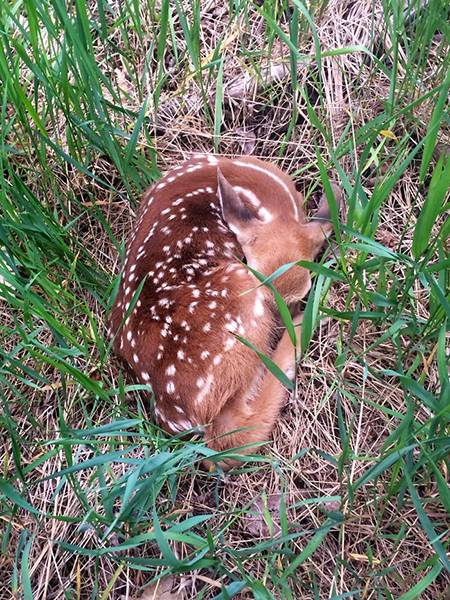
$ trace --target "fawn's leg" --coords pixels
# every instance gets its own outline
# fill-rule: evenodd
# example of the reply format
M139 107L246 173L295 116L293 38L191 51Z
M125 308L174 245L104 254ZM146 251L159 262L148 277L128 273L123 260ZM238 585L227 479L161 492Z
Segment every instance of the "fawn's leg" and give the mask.
M218 451L264 441L268 441L278 415L287 392L279 380L268 371L266 371L255 395L249 395L248 391L227 403L211 424L208 432L209 446ZM285 331L272 356L272 360L289 376L294 376L295 370L295 351L287 331ZM240 463L231 459L227 459L219 465L226 470ZM241 453L250 452L251 448L237 451ZM249 428L245 430L229 433L241 428ZM210 461L205 461L206 467L211 467Z

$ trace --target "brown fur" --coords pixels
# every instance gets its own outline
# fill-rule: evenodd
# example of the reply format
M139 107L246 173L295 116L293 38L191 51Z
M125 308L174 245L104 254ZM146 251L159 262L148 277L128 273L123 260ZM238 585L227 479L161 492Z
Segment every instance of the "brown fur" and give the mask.
M120 286L110 319L110 331L115 337L114 350L130 367L139 381L152 384L156 399L156 414L159 424L170 433L178 433L193 427L204 426L209 445L218 450L268 440L284 396L283 387L263 366L256 354L236 339L235 333L244 337L265 354L271 354L271 345L277 324L272 293L265 287L256 288L258 281L238 260L245 258L251 267L267 276L286 262L314 259L331 227L327 222L305 222L300 196L290 178L273 165L248 157L233 160L205 156L193 158L171 172L144 194L136 227L129 243ZM301 299L310 288L309 271L297 266L275 280L275 285L288 303ZM295 366L294 350L285 332L272 357L285 372ZM132 297L145 278L139 298ZM326 218L327 214L322 205L320 218ZM229 434L243 426L249 430Z

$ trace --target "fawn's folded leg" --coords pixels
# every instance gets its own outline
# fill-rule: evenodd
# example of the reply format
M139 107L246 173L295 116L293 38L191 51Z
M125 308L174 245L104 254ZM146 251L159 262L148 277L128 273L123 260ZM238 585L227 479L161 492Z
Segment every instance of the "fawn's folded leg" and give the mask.
M270 371L266 370L255 393L244 393L228 402L212 423L207 432L208 446L218 451L250 445L251 447L236 451L240 454L253 451L251 445L259 442L268 441L285 398L288 392L282 384ZM295 350L286 330L273 354L272 359L285 373L294 376L295 372ZM218 464L225 470L241 463L237 460L227 459ZM205 467L210 468L213 463L209 461L204 461Z

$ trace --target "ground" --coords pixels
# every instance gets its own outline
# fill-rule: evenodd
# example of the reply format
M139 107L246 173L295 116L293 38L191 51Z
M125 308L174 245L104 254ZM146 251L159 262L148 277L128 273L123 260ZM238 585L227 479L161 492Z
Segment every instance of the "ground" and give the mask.
M1 144L0 299L1 364L0 598L138 599L147 585L146 598L304 598L449 598L449 394L446 338L448 317L448 186L450 181L448 95L450 85L448 5L442 0L366 3L359 0L234 2L87 2L3 1L0 13ZM194 152L253 155L272 160L292 175L310 211L330 177L340 182L346 197L346 216L318 264L305 312L295 393L288 395L272 440L255 460L230 474L204 473L199 467L205 451L200 438L186 441L167 438L153 423L148 389L135 385L112 354L105 336L105 322L139 195L153 180Z

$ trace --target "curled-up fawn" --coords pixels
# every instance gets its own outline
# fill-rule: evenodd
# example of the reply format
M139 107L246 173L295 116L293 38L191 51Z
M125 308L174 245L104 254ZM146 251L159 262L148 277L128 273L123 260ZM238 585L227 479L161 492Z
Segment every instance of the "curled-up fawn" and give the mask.
M155 417L162 428L173 435L195 427L203 427L209 447L220 450L257 443L269 438L285 395L284 387L263 365L255 352L237 339L236 335L244 337L286 372L294 372L295 352L286 331L274 348L274 339L280 324L272 292L258 281L240 260L245 259L248 266L267 276L286 263L301 260L313 261L331 230L327 203L324 197L313 219L305 222L301 197L290 178L272 164L250 157L235 159L196 155L168 173L145 193L140 206L138 220L129 240L119 291L110 317L110 332L115 336L114 351L127 363L140 383L151 383L156 399ZM275 280L274 285L288 304L302 299L311 287L308 269L295 265ZM341 194L336 187L335 192L339 203Z

